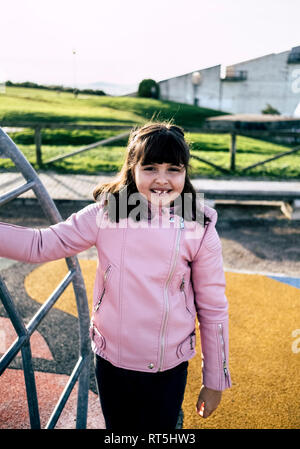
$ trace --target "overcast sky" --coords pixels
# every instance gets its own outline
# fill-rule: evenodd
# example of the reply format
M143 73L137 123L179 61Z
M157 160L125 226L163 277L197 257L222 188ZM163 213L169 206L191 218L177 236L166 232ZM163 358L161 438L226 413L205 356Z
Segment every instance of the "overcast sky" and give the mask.
M214 65L235 63L267 54L284 51L300 44L300 0L112 0L0 0L0 15L1 19L0 30L1 45L0 60L0 77L14 81L30 80L38 83L70 85L95 82L126 84L137 84L144 78L152 78L157 81Z

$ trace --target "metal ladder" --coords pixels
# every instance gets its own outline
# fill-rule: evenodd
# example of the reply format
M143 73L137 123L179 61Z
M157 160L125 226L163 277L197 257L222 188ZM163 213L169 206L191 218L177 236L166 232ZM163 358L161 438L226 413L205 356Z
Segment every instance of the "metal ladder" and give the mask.
M22 359L26 389L30 423L32 429L40 429L41 427L37 394L30 343L30 337L69 284L72 282L75 295L78 313L79 331L79 358L59 399L53 411L45 428L50 429L54 428L77 380L78 381L76 429L86 429L88 404L88 396L90 377L90 367L91 355L89 335L89 310L84 282L79 264L76 257L65 258L69 271L68 273L33 317L27 325L25 325L11 296L3 280L0 275L0 298L4 306L18 337L0 360L0 376L21 349ZM0 157L10 158L26 180L24 184L0 196L0 206L16 198L29 190L33 191L45 215L51 224L61 222L62 218L54 203L31 165L7 134L0 127Z

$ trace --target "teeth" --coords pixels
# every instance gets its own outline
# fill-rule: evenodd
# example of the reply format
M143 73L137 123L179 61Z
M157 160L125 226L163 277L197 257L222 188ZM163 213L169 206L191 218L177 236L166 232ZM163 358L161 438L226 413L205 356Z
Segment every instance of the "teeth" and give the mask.
M168 193L168 191L167 190L163 191L157 190L152 190L152 192L153 192L160 195Z
M162 194L167 192L165 191L154 190L155 193Z

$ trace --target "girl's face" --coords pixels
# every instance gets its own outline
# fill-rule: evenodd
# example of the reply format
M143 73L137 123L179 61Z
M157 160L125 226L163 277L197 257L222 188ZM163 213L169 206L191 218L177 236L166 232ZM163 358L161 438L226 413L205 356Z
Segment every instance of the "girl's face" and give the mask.
M139 162L134 169L134 176L136 185L139 192L146 197L148 201L158 206L163 206L167 205L177 197L180 195L184 188L186 172L184 165L178 166L167 163L159 164L155 163L148 165L141 165Z

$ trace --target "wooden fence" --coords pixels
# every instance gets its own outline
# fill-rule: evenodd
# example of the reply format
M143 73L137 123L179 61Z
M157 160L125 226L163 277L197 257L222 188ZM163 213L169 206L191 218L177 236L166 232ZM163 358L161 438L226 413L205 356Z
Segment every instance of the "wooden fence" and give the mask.
M39 168L49 165L58 161L98 147L106 145L129 136L131 130L131 126L93 125L84 125L65 123L42 123L14 122L1 122L1 127L18 128L29 128L34 129L35 135L36 162ZM248 127L244 122L224 120L221 117L219 120L211 119L207 120L201 127L191 129L185 128L185 132L194 132L206 134L230 134L231 138L230 142L229 151L230 160L229 169L222 167L196 155L192 155L191 157L213 167L225 174L230 174L236 170L236 158L237 152L236 143L236 139L238 135L262 139L267 139L275 136L285 138L299 138L300 134L300 125L298 131L291 127L282 129L282 126L272 126L268 129L265 121L262 127L260 122L257 130L253 125L253 121ZM77 150L69 153L63 154L54 158L44 161L42 155L42 129L52 129L87 130L91 129L96 130L100 130L123 131L123 132L107 139L103 139L97 142L84 146ZM244 173L259 165L263 165L269 162L295 153L300 151L300 145L289 150L272 157L251 165L242 169L240 173Z

